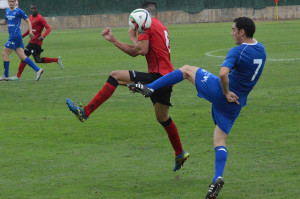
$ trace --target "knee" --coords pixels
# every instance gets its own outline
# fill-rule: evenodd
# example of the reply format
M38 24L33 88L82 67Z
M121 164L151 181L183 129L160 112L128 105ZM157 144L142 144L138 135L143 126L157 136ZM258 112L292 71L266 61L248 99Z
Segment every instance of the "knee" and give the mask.
M42 63L42 62L41 58L35 58L35 62L38 63Z
M4 60L8 58L8 54L6 52L2 52L2 56Z
M111 76L118 81L120 78L119 71L113 71L110 73L110 77Z
M168 114L164 115L156 115L156 119L159 123L163 123L169 120L169 118L170 118Z
M23 55L19 55L20 60L25 61L27 57L28 56Z
M190 69L191 66L189 65L185 65L181 67L180 70L182 71L184 78L186 78Z

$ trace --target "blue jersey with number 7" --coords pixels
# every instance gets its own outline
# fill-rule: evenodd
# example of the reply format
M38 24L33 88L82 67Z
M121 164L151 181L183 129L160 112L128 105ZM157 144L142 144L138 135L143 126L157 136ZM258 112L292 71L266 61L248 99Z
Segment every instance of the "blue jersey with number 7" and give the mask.
M263 44L259 42L253 43L244 43L231 49L228 53L225 60L222 65L222 66L230 68L229 81L229 90L237 94L240 98L241 104L242 106L246 105L247 96L257 82L263 70L266 59L266 54L265 49Z

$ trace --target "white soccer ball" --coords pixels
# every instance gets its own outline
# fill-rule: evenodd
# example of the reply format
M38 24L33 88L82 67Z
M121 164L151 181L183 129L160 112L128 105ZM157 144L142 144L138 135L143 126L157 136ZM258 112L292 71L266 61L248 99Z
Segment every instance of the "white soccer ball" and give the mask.
M150 28L152 22L151 15L149 14L147 10L143 9L136 9L130 14L129 19L129 26L135 31L139 32L143 32Z

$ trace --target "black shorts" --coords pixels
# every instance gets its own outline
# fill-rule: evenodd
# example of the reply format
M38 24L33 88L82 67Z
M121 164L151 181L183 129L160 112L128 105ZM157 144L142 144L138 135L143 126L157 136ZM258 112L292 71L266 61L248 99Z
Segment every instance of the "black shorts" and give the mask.
M29 43L24 50L25 55L28 57L32 54L32 55L36 56L34 55L39 55L44 51L41 47L41 45L30 43Z
M172 106L172 103L171 105L170 101L172 90L172 86L167 86L162 88L161 88L154 91L154 92L150 97L153 104L154 104L157 102L164 105ZM144 84L148 84L163 76L161 74L157 73L148 73L133 71L129 71L130 76L130 80L136 83L139 82L140 82Z

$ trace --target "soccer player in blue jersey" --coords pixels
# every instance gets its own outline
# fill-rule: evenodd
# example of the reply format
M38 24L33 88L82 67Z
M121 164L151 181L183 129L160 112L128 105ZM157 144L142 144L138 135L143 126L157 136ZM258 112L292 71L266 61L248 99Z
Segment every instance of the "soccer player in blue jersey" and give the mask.
M27 22L29 33L30 38L34 37L34 34L32 32L32 28L31 23L29 19L22 9L16 8L16 0L8 0L9 8L5 10L5 20L1 21L0 25L8 25L9 38L5 45L5 46L2 52L2 55L4 63L4 75L0 77L0 81L4 81L2 80L8 81L9 79L9 56L14 49L15 51L21 60L23 61L31 67L36 71L36 78L37 82L40 78L43 72L43 70L37 67L32 60L25 55L24 50L24 46L23 44L21 31L20 29L21 19L23 19Z
M256 41L253 37L255 30L255 25L251 18L244 17L234 19L231 33L237 46L231 49L228 53L222 65L219 73L219 77L212 74L204 69L188 65L184 65L183 67L168 74L149 84L145 85L140 83L136 84L128 84L128 87L142 94L146 97L150 96L156 89L178 83L185 79L189 80L191 83L195 84L199 97L204 98L212 103L212 117L215 123L214 138L213 140L215 149L215 175L205 198L208 199L216 199L219 193L224 184L222 177L227 157L226 139L236 118L238 117L242 107L246 105L248 95L257 82L263 70L266 57L265 49L262 43Z

